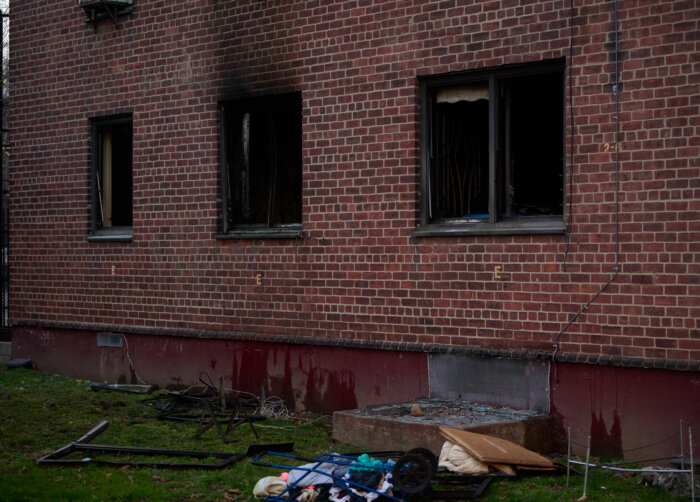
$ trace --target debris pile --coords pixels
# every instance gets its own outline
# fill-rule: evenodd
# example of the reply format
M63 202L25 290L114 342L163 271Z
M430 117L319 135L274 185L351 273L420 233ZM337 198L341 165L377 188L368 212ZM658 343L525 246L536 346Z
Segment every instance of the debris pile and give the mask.
M514 475L522 471L552 472L556 469L550 460L522 447L498 438L441 426L441 432L446 439L439 460L429 449L415 448L406 452L372 452L359 455L323 454L302 465L296 466L283 464L303 458L269 451L252 460L255 465L290 469L277 476L270 476L260 479L254 490L254 495L269 502L297 501L370 502L379 497L394 501L440 499L462 500L480 498L494 478ZM280 463L265 463L260 460L265 455L281 457ZM371 455L387 455L377 459Z
M547 414L533 410L519 410L507 407L502 407L476 403L464 400L453 400L434 398L420 398L410 403L395 404L369 407L359 410L352 410L352 412L365 416L387 417L404 422L415 422L431 424L437 424L460 428L467 425L471 425L533 418L546 416Z
M200 377L201 385L197 385L178 392L168 392L149 399L160 412L148 417L162 420L199 422L199 427L193 438L195 439L211 428L215 428L224 443L228 443L234 441L229 436L230 432L243 424L249 425L255 437L260 438L252 422L265 420L265 416L255 413L259 410L266 409L268 416L279 414L279 408L286 410L280 400L276 407L270 407L269 403L263 403L254 395L231 391L225 391L222 384L215 386L207 374L203 373ZM226 426L225 431L222 425Z
M651 466L644 469L642 473L642 482L647 485L652 485L663 489L670 493L675 497L691 497L693 492L690 479L694 480L695 485L694 490L695 493L700 493L700 477L693 477L683 473L673 472L658 472L664 469L658 466Z

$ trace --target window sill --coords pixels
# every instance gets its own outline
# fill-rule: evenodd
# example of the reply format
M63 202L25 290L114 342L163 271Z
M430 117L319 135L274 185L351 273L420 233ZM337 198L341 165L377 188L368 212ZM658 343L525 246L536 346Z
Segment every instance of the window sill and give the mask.
M216 236L216 240L247 239L251 240L256 239L292 239L301 238L303 235L301 226L296 228L282 228L278 229L274 228L254 229L244 229L232 230L225 234L220 234Z
M494 224L477 222L473 223L452 222L448 223L436 223L417 228L413 235L417 237L439 237L481 235L525 235L548 234L564 234L566 229L564 222L560 216L555 218L540 218L532 219L518 218L499 222Z
M112 241L115 242L133 242L133 232L131 227L119 227L108 230L101 230L97 231L93 234L88 236L87 239L90 242Z

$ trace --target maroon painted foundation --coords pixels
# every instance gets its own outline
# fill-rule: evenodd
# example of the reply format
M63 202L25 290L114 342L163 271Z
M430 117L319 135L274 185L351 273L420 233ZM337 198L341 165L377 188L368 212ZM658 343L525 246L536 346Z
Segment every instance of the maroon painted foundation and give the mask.
M561 418L561 435L565 436L567 428L571 428L574 451L580 454L585 453L585 445L590 434L592 454L635 459L647 459L680 454L680 419L685 423L684 433L687 457L687 426L694 426L694 452L699 457L700 415L700 375L696 372L669 371L656 369L624 368L578 364L557 364L556 371L551 372L552 413Z
M181 388L197 383L204 372L217 384L221 377L225 387L268 396L277 396L296 409L306 409L325 414L341 409L351 409L377 404L406 401L429 393L426 354L366 350L346 348L180 337L125 334L123 347L97 347L95 332L38 328L16 328L13 332L13 357L30 357L37 369L102 382L140 383L139 377L150 384L154 383L166 388ZM127 353L127 348L134 365L132 370Z
M404 402L431 395L427 353L403 352L231 340L127 334L122 347L97 347L96 332L20 327L13 331L13 358L30 357L37 369L97 381L139 383L138 377L166 388L182 388L198 382L204 372L217 384L222 379L224 387L282 398L288 406L324 414L375 405ZM561 363L550 369L550 412L560 421L553 433L560 438L561 451L565 451L566 428L571 428L574 453L584 454L587 437L591 435L592 454L639 459L671 456L680 454L679 421L696 427L695 437L700 436L700 373L690 372ZM495 379L501 373L502 361L491 359ZM700 443L695 439L694 450L700 456ZM127 346L134 368L127 356Z

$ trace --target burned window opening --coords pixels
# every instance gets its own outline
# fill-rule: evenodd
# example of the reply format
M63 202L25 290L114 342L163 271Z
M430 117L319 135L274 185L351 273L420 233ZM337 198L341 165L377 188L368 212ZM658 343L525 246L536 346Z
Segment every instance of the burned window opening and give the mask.
M132 153L132 124L130 116L121 116L103 119L93 120L93 233L131 233L132 222L133 184Z
M524 232L528 225L535 231L563 231L564 116L563 67L562 63L546 63L465 74L430 77L421 80L422 120L422 183L421 226L459 226L482 233L489 224L496 233L512 228Z
M300 228L302 219L301 205L301 94L295 93L227 102L222 107L222 141L224 232Z
M563 133L563 73L548 73L503 80L500 85L503 120L501 149L504 153L504 183L500 209L502 214L510 216L563 215Z
M446 93L437 93L434 114L433 125L430 179L431 193L431 219L436 220L447 218L488 218L489 186L488 125L488 101L480 96L474 96L474 100L463 100L456 96L456 100L442 99Z

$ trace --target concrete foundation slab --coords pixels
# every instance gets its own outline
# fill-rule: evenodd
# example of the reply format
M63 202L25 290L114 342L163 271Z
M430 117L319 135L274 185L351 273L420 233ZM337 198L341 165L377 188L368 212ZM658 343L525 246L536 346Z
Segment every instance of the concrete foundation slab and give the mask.
M560 439L556 433L557 429L555 418L537 411L494 407L461 401L452 401L436 399L421 399L414 402L345 411L338 411L333 414L333 436L336 440L370 450L406 450L418 447L426 448L438 455L444 441L438 428L442 425L501 438L539 453L551 453L560 450ZM424 415L420 417L411 415L411 407L418 403Z

